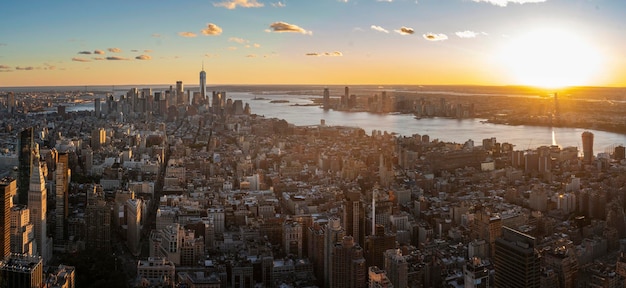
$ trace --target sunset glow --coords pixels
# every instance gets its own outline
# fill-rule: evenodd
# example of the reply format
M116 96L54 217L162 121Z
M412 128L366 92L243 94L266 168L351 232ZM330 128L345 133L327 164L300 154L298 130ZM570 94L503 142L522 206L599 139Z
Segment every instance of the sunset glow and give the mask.
M368 0L278 1L240 0L164 2L115 0L98 3L56 1L37 3L12 1L3 6L4 16L0 21L0 86L164 84L180 80L194 85L203 61L207 70L207 85L230 84L419 84L524 85L551 86L585 85L600 86L625 86L626 61L621 50L626 45L621 26L625 4L621 1L514 0L434 1L392 0L384 1Z

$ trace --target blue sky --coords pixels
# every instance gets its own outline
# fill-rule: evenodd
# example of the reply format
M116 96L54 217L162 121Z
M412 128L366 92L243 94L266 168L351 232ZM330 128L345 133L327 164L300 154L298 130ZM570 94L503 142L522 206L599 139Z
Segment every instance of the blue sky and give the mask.
M621 51L626 43L625 29L626 1L578 0L398 0L388 1L366 0L297 0L269 1L257 0L191 1L9 1L0 5L3 15L0 21L0 86L144 84L166 84L179 80L195 83L203 62L209 83L226 84L447 84L562 86L568 85L624 86L626 59ZM210 25L213 30L202 33Z

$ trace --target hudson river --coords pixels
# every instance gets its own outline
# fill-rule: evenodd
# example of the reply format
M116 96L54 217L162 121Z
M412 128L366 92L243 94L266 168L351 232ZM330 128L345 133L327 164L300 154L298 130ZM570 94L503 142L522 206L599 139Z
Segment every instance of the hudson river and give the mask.
M588 130L594 134L594 153L600 153L611 147L626 144L626 135L602 131L570 128L557 128L534 126L513 126L485 123L480 119L465 119L461 120L444 118L423 118L418 120L409 114L376 114L365 112L357 112L325 111L318 106L292 106L296 104L303 105L313 103L310 98L319 98L319 95L292 95L264 94L255 96L266 100L254 100L255 95L241 92L227 92L227 97L236 100L240 99L249 104L253 113L270 118L284 119L288 122L299 126L308 125L319 125L323 118L328 126L347 126L363 128L369 135L374 130L386 131L390 133L394 132L403 136L410 136L414 134L429 135L431 140L436 139L446 142L463 143L471 138L478 145L482 145L482 139L495 137L499 143L507 142L515 145L518 150L553 144L553 132L557 144L563 147L574 146L582 150L581 133ZM270 103L271 100L288 100L288 103Z
M404 136L410 136L414 134L429 135L431 140L436 139L446 142L463 143L470 139L474 141L476 145L482 145L482 139L494 137L501 143L507 142L515 145L515 150L523 150L553 143L553 135L556 143L562 147L575 146L582 150L581 133L588 130L594 134L594 153L606 152L614 146L626 145L626 135L595 130L568 128L556 128L536 126L511 126L498 124L484 123L482 119L423 118L418 120L409 114L377 114L365 112L346 112L330 110L326 112L318 106L294 106L295 104L302 105L312 104L312 98L320 98L320 95L289 95L277 93L265 93L258 95L246 92L227 92L226 97L235 100L240 100L250 105L252 113L264 116L268 118L278 118L299 126L314 125L320 125L322 118L328 126L347 126L363 128L369 135L374 130L386 131ZM74 106L67 107L67 111L94 110L93 103L85 103ZM273 100L287 100L289 103L269 103ZM255 96L265 100L254 100Z

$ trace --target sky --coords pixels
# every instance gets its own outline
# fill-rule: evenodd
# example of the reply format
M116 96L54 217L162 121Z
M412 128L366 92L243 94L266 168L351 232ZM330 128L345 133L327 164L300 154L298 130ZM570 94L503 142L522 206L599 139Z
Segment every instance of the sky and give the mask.
M61 1L4 1L0 7L0 87L29 86L171 84L181 80L186 85L198 85L200 70L205 69L208 85L253 84L389 85L396 84L419 85L526 85L548 87L577 86L626 86L626 20L626 1L616 0L261 0L195 0Z

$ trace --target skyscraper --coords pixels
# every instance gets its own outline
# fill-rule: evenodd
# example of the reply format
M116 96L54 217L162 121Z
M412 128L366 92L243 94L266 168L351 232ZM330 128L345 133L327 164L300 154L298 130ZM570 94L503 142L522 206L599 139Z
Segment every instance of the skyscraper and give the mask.
M332 269L330 273L330 286L326 287L344 287L348 288L355 287L365 287L366 283L366 273L367 269L363 255L363 250L354 240L351 236L344 236L341 242L336 244L329 248L331 251L331 265Z
M5 258L0 263L0 287L43 287L44 283L43 276L43 265L42 258L38 256L34 256L23 254L11 254Z
M12 204L11 198L16 192L16 181L11 178L4 178L0 180L0 249L0 257L7 257L10 253L10 222L11 218L10 211Z
M592 162L593 158L593 146L594 134L588 131L582 133L583 157L583 159L584 163L589 164Z
M199 90L200 88L201 97L202 101L206 101L206 73L204 70L203 64L202 66L202 70L199 75L200 79L200 85Z
M28 193L28 204L31 214L31 222L34 226L35 243L37 244L37 251L42 258L46 261L48 256L47 237L47 190L45 186L45 182L42 171L38 153L36 152L33 163L33 172L30 178L30 185Z
M495 246L495 287L540 287L541 269L540 265L541 261L535 246L535 238L506 226L502 228L502 238L496 239Z
M329 90L328 88L324 88L323 101L323 109L325 110L329 110L330 108L330 99Z
M58 161L55 173L56 201L56 221L55 242L61 243L65 240L67 232L65 220L69 216L68 203L69 181L70 177L69 160L69 156L67 152L63 152L58 154Z
M20 205L11 207L11 220L10 231L11 253L27 254L32 255L34 251L34 235L33 226L30 222L30 211L25 205Z
M18 186L18 197L17 199L19 204L26 205L28 201L28 196L30 176L32 172L33 162L33 157L32 150L34 147L34 135L32 127L29 127L20 132L19 143L19 153L18 157L19 163L19 170L17 188Z

